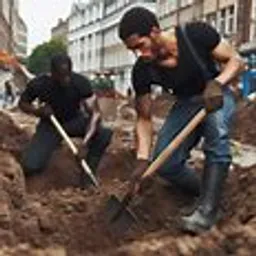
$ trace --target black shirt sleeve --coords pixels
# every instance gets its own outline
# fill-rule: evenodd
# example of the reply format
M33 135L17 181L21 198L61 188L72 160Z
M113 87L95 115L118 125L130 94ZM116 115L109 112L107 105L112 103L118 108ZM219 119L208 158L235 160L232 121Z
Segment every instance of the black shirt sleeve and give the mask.
M76 87L78 88L80 95L81 98L88 98L92 96L93 94L93 92L90 81L85 77L81 75L75 74L74 77L74 82Z
M141 96L147 93L150 93L151 89L152 78L151 76L150 65L142 60L143 59L138 59L135 64L132 71L132 82L134 90L135 90L136 96Z
M195 22L187 24L187 29L189 37L199 46L203 47L208 51L212 51L219 43L221 39L220 35L219 34L214 27L204 22Z
M26 88L21 95L20 100L21 101L30 103L40 96L41 88L43 86L45 78L45 76L41 76L37 77L32 80L27 84Z

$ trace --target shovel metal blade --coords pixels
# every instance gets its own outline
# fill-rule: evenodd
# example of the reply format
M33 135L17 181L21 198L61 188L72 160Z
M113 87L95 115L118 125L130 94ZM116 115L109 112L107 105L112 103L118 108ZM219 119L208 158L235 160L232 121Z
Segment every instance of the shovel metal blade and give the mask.
M138 222L136 215L128 208L125 202L119 200L115 195L111 195L106 205L106 212L107 220L110 225L110 229L116 233L120 234L125 232L129 230L129 228Z

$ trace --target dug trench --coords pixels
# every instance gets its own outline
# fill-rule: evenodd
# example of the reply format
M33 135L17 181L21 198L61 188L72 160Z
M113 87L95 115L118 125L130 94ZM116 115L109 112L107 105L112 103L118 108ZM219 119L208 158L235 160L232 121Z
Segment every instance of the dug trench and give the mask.
M134 227L122 236L111 232L104 213L104 207L110 194L124 195L127 187L127 181L136 164L133 140L133 131L134 115L127 104L118 116L112 104L124 104L108 99L106 104L112 106L113 111L108 111L108 116L104 116L106 123L113 128L114 134L112 142L102 160L98 171L101 185L100 189L90 188L83 191L79 188L79 171L67 147L63 145L53 156L47 169L39 175L25 180L19 161L22 150L30 138L36 121L17 111L0 114L0 139L1 147L0 162L0 190L1 196L0 219L0 255L37 255L35 251L40 248L41 255L151 255L252 255L255 249L256 227L256 191L255 187L256 175L256 165L245 169L235 165L227 181L223 204L226 215L224 219L210 231L195 237L182 233L178 227L178 221L183 208L192 204L192 200L172 188L168 188L163 184L156 180L150 190L133 202L131 207L139 218L140 225ZM255 122L252 117L256 111L255 104L246 109L247 116L245 116L242 105L237 113L234 137L244 142L256 145ZM200 173L202 163L199 159L193 163ZM160 104L163 110L163 100L159 100ZM48 249L56 247L60 249Z

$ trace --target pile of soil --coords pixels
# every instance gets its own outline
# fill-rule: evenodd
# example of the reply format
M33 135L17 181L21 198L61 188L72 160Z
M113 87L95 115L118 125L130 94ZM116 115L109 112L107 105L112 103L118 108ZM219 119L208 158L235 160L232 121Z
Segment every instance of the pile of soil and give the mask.
M25 144L29 141L29 136L27 132L27 131L16 125L15 121L10 117L10 115L4 112L0 112L0 150L10 152L18 158L20 157L20 152L21 152L24 145Z
M183 213L182 208L193 204L193 199L185 196L171 187L167 187L160 182L156 180L150 189L146 191L143 196L139 196L132 201L131 209L138 215L139 225L134 226L123 235L116 234L107 223L104 213L105 206L110 194L115 194L122 198L127 188L127 181L136 165L133 141L128 131L129 119L115 121L113 140L100 165L98 172L101 185L101 189L89 188L83 191L79 187L79 170L68 149L64 146L55 153L48 167L42 174L26 180L26 187L18 161L22 149L31 135L26 130L18 127L7 114L1 113L0 134L1 145L13 145L9 148L1 147L3 159L7 164L0 165L0 191L6 196L0 207L0 237L3 255L70 255L75 256L84 255L186 255L253 255L255 250L256 224L256 190L255 186L256 178L256 166L245 169L235 166L228 178L223 204L226 218L210 231L195 237L183 233L179 227L179 218ZM244 119L240 124L239 128L247 132L253 129L252 125L242 128L247 123ZM161 105L159 112L164 109ZM17 186L18 190L11 190ZM19 120L27 120L20 117ZM9 162L15 162L12 166Z
M42 191L28 195L28 204L21 210L15 211L14 216L13 228L16 239L19 243L28 243L35 247L43 248L55 245L64 247L69 255L158 255L206 255L252 255L255 248L256 222L255 216L256 206L255 194L256 168L242 170L237 168L233 172L228 182L226 197L230 199L225 204L226 217L218 226L211 231L197 237L187 236L180 231L177 223L181 214L182 207L190 204L191 198L186 198L172 189L168 189L157 183L145 195L134 200L132 208L139 218L140 226L136 226L123 236L118 236L111 232L110 226L106 224L104 213L104 206L110 193L122 195L125 187L121 181L117 178L111 181L107 179L106 183L102 175L103 186L100 191L92 189L84 191L73 188L68 188L60 190ZM124 179L121 173L120 178Z
M241 103L238 107L234 122L234 138L243 143L254 145L256 145L256 102L249 104Z
M116 89L110 88L105 88L103 89L104 88L100 89L94 91L98 98L103 98L101 97L107 98L124 99L125 99L125 96L115 90Z

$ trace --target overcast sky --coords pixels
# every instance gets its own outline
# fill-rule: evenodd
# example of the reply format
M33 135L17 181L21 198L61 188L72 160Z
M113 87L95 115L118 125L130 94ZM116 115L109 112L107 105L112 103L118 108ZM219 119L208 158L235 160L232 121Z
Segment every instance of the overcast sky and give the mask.
M26 23L28 28L28 53L37 45L49 40L51 33L51 28L56 25L59 18L66 18L70 12L72 4L76 0L20 0L20 13L22 17Z

